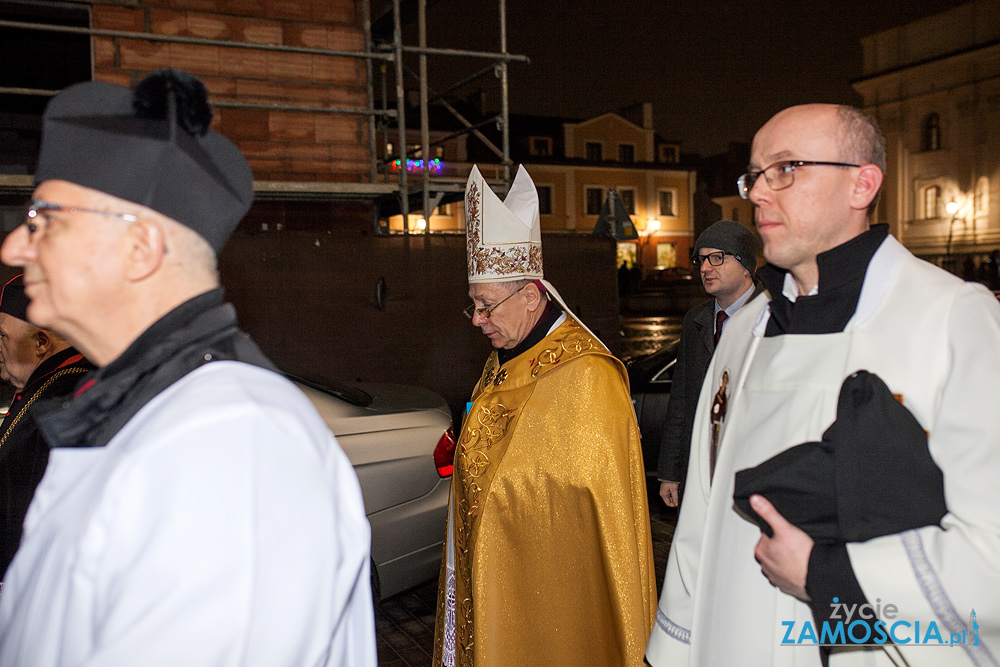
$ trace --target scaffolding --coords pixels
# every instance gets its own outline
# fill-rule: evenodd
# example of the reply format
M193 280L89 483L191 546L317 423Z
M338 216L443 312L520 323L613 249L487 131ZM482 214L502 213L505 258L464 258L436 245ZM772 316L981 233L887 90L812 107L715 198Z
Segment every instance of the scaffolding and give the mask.
M392 23L391 41L376 44L373 39L370 0L362 0L364 52L232 41L80 27L23 21L0 20L0 27L104 37L266 51L345 57L364 60L366 67L367 108L246 102L212 97L210 101L214 107L296 112L363 115L367 118L370 160L368 183L331 183L255 181L257 196L266 199L305 198L309 199L370 200L377 205L387 197L396 201L405 222L410 212L412 199L420 202L424 219L429 220L432 212L447 193L462 191L460 184L432 182L429 156L431 147L464 134L473 134L500 159L503 170L503 189L509 189L511 181L509 126L508 69L510 62L529 62L528 57L507 52L506 0L498 0L500 52L427 47L427 0L392 0L390 9L377 20ZM490 74L496 75L500 87L501 109L498 115L473 124L448 101L448 96ZM420 153L423 157L419 184L410 185L406 165L406 95L405 80L408 75L419 85ZM450 85L442 91L432 91L428 84L428 56L486 59L492 62L485 68ZM450 112L464 128L431 144L428 108L436 103ZM393 131L397 133L402 164L395 183L389 183L388 159L379 159L378 135L382 137L382 155ZM409 11L416 4L418 46L403 44L404 5ZM0 87L0 94L51 96L59 91L30 88ZM0 189L15 190L30 187L30 178L0 177ZM375 108L374 63L381 63L382 108ZM390 64L393 68L396 108L388 108L386 74ZM496 146L480 130L485 125L494 123L501 129L501 147ZM405 65L404 55L417 55L419 65L416 71ZM409 225L403 224L403 234L409 234ZM382 174L386 182L379 182Z

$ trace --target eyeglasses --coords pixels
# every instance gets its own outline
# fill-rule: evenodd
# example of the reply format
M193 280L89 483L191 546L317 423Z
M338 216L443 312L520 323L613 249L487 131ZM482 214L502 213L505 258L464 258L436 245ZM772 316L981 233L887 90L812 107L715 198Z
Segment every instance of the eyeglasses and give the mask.
M790 187L794 182L794 174L797 168L804 166L819 166L858 167L862 165L838 162L790 160L777 162L760 171L749 171L738 178L737 183L739 195L744 199L750 199L750 192L759 176L763 174L770 189L774 191L779 191Z
M495 310L506 301L529 285L525 284L520 288L510 294L499 302L490 307L476 308L474 304L469 306L463 310L463 314L471 321L476 313L487 319L490 319L492 312Z
M691 257L694 269L698 270L702 267L703 263L707 260L711 266L721 266L725 260L725 256L732 256L738 259L739 261L740 257L730 252L719 251L705 254L696 254Z
M55 212L67 212L72 214L79 213L90 213L120 218L129 222L134 222L138 220L138 215L122 213L79 207L68 207L39 200L33 200L28 204L25 223L30 233L34 233L37 229L37 225L34 221L40 212L52 211Z

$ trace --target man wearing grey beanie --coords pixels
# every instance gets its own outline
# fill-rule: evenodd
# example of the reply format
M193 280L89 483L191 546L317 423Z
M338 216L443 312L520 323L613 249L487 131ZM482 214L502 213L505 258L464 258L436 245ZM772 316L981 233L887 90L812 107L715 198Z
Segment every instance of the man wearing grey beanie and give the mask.
M698 270L706 292L715 298L695 306L685 316L664 424L659 457L658 478L661 482L660 495L668 507L677 507L680 499L680 485L686 474L694 417L701 388L710 359L724 327L725 321L760 291L754 280L759 242L752 230L735 221L720 220L707 228L698 238L692 251L692 267Z

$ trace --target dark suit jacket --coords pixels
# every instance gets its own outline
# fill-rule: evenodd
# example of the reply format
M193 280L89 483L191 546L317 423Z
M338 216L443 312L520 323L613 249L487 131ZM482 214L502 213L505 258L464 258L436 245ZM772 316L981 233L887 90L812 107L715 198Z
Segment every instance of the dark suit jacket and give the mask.
M684 317L677 359L672 379L670 396L665 417L658 464L658 478L663 481L683 482L686 475L694 418L702 385L714 350L714 298L693 307ZM757 284L747 304L764 289Z

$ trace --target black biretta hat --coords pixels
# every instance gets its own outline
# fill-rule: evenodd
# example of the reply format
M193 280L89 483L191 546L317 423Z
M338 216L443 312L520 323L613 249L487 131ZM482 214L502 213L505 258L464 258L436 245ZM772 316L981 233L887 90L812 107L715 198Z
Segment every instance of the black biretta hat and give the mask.
M204 84L179 69L153 72L131 90L105 82L86 82L69 87L50 100L43 117L42 143L35 181L65 180L148 207L194 230L218 252L253 203L252 173L243 155L229 140L209 128L212 116Z
M2 312L27 322L28 320L26 312L30 299L25 295L23 273L8 281L0 290L0 312Z

